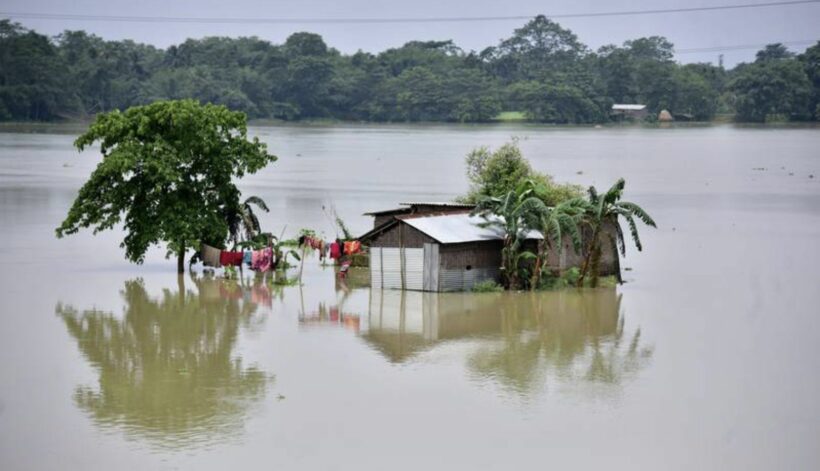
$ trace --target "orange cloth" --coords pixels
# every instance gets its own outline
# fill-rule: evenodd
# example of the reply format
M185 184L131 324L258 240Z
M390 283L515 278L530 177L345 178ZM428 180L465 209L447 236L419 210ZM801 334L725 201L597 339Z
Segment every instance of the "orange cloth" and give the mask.
M344 244L344 251L345 255L350 255L355 254L360 252L361 247L361 243L358 241L345 241Z

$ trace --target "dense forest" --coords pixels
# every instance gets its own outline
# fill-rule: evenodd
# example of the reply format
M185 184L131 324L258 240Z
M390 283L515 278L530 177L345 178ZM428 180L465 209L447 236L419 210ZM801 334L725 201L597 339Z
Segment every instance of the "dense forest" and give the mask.
M451 41L416 41L376 54L360 52L348 56L327 46L320 35L305 32L292 34L281 46L253 37L192 39L164 50L131 41L107 41L82 31L68 31L51 38L4 19L0 23L0 121L82 119L99 112L166 99L192 98L242 111L252 118L292 120L311 119L480 122L494 120L503 111L517 111L529 120L550 123L597 123L609 120L612 103L646 103L652 118L663 108L684 119L709 120L717 114L732 114L737 121L762 122L769 120L818 120L820 116L820 42L798 55L775 43L758 52L753 63L742 63L729 70L706 63L680 65L673 60L674 45L662 37L645 37L591 51L569 30L540 15L497 44L478 52L461 50Z

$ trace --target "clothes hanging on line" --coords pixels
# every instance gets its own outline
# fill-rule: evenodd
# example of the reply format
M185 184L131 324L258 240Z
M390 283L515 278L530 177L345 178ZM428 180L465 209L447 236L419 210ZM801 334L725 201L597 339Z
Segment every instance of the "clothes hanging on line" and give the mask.
M272 252L271 248L266 248L259 250L253 251L251 258L252 258L251 265L251 269L258 271L270 271L272 264Z
M220 261L221 265L226 266L237 266L241 265L243 258L243 253L236 251L221 251L220 256Z
M320 262L323 261L326 255L326 245L324 241L319 239L314 239L314 243L312 246L314 249L319 251L319 258Z
M348 259L347 259L342 262L341 268L339 272L339 274L341 278L345 278L350 267L352 262Z
M220 256L221 250L203 243L200 249L200 256L202 260L204 266L211 267L219 268L221 265L220 260Z
M341 248L342 248L338 242L331 242L329 250L331 259L336 260L340 258L342 254L341 253Z
M344 244L344 251L345 255L352 255L360 252L361 247L361 243L358 241L345 241Z
M252 251L244 251L243 254L243 263L249 266L251 266L250 265L252 261Z

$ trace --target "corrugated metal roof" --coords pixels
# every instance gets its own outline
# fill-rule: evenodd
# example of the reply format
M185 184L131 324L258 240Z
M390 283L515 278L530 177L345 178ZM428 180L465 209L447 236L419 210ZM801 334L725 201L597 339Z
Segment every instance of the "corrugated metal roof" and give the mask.
M368 216L374 216L394 214L402 214L411 211L411 208L407 207L403 207L401 208L396 208L384 210L374 211L363 213L363 215Z
M645 109L647 105L637 104L615 104L612 106L612 110L635 111L639 111Z
M432 206L447 207L468 208L472 208L476 205L473 204L452 202L451 202L405 202L401 203L398 203L402 206Z
M403 222L433 238L442 244L473 242L493 240L500 240L504 238L503 230L493 227L483 227L479 225L487 220L482 217L465 214L446 215L419 217L402 219ZM539 231L531 231L526 238L539 239L543 238Z
M394 214L402 214L411 211L413 207L420 206L438 207L447 208L460 208L471 209L476 205L472 204L450 202L407 202L398 204L403 207L384 210L372 211L364 213L362 215L371 216L376 216Z

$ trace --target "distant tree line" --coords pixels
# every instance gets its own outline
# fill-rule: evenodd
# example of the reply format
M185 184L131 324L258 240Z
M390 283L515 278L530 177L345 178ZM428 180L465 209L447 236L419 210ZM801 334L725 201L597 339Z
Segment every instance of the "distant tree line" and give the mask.
M719 113L733 113L739 121L816 120L820 117L820 41L798 56L776 43L757 53L755 62L740 64L729 70L706 63L680 65L673 61L673 44L656 36L627 41L621 46L609 45L592 52L569 30L540 15L494 46L479 52L465 52L450 41L416 41L375 54L360 51L349 56L327 46L320 35L305 32L293 34L280 46L254 37L192 39L164 50L131 41L107 41L82 31L67 31L51 39L7 20L0 21L0 120L53 120L83 118L104 111L145 104L162 99L192 98L244 112L251 118L292 120L325 118L346 120L479 122L492 120L502 111L521 111L528 120L551 123L597 123L609 120L612 103L645 103L653 117L663 108L688 119L709 120Z

